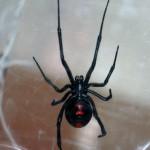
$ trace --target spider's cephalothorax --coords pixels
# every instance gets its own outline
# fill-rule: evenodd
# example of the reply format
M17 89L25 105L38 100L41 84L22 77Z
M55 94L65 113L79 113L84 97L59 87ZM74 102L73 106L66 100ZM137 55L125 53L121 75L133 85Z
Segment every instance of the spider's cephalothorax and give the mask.
M79 76L75 76L75 84L79 84L83 83L84 79L85 78L81 75Z
M87 91L87 89L85 85L84 84L84 78L81 74L81 76L76 76L75 78L74 85L72 85L72 92L73 90L72 94L75 95L77 95L79 98L80 99L81 94L88 92Z
M80 76L76 76L74 79L72 73L64 57L62 39L62 34L60 24L60 13L59 0L57 0L58 6L58 26L57 30L59 43L60 55L61 61L64 67L71 83L67 84L60 89L49 79L47 77L42 70L38 63L34 57L33 58L44 78L46 82L52 86L56 92L61 93L67 90L68 90L65 94L61 99L57 101L53 100L51 104L53 106L54 106L63 102L65 103L63 105L58 116L57 123L57 143L60 150L62 150L61 143L61 134L60 130L63 114L65 110L65 115L67 120L73 127L78 128L84 127L84 126L88 124L91 119L92 115L93 113L93 115L97 121L101 129L101 134L97 137L102 137L106 135L106 131L104 126L98 115L95 104L89 95L89 93L95 96L104 101L107 101L112 98L111 89L109 91L109 96L105 97L90 89L90 87L103 87L107 84L112 73L115 67L115 65L119 48L119 45L118 45L115 56L113 64L109 71L107 76L103 83L89 83L90 78L93 71L95 67L97 59L97 55L99 50L100 43L102 38L102 32L105 16L109 2L109 0L107 2L102 19L102 20L99 33L97 39L95 51L93 60L91 65L85 77L85 80L82 75Z

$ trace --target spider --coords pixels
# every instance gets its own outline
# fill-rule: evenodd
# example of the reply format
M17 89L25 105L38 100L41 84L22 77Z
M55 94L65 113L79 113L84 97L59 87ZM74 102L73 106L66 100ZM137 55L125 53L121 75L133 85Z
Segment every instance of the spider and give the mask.
M88 94L89 93L95 96L104 101L109 101L112 97L111 89L109 89L109 96L105 97L90 89L88 88L93 87L104 87L108 82L113 71L114 70L118 52L119 48L118 44L113 64L110 69L107 76L103 83L89 83L90 78L92 73L94 70L96 63L100 44L102 37L102 32L105 16L109 2L109 0L107 2L103 15L101 24L100 29L97 40L96 45L94 56L92 63L85 77L85 78L81 75L82 76L77 76L73 77L72 73L64 57L62 38L62 35L60 23L60 4L59 0L57 0L58 10L58 26L57 30L58 36L59 45L61 62L64 67L71 83L67 84L61 88L59 88L45 75L37 61L33 56L33 58L41 73L46 82L52 86L56 92L61 93L67 90L68 90L61 99L57 101L53 100L51 104L53 106L57 105L63 102L64 102L57 119L57 144L60 150L62 150L61 143L61 124L63 116L64 110L65 112L66 119L74 128L79 128L83 127L87 125L91 119L92 115L94 116L98 123L101 129L101 134L97 138L102 137L106 135L106 131L104 126L101 120L98 115L95 104L94 103L92 99Z

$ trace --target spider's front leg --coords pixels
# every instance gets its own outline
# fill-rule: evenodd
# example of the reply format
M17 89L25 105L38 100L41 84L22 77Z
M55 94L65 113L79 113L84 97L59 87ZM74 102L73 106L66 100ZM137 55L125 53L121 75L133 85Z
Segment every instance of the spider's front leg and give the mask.
M33 57L33 58L41 73L46 82L52 86L56 92L61 93L65 91L66 90L72 86L69 84L66 85L60 89L50 80L48 79L42 70L36 59Z
M74 79L71 71L64 57L63 46L62 35L60 21L60 9L59 4L60 6L59 2L60 4L59 0L57 0L58 8L58 26L57 31L59 44L60 54L61 61L65 69L71 83L72 84L74 84Z
M109 0L108 0L104 11L101 24L99 33L97 39L95 51L92 63L86 75L84 82L86 84L88 84L89 81L92 73L94 70L96 64L98 52L99 52L99 49L102 37L102 32L104 23L105 17L109 2Z
M103 83L90 83L89 82L88 87L104 87L108 82L110 78L110 77L112 74L115 68L116 61L118 53L119 47L119 45L118 45L115 56L113 64L111 67L109 72L107 76L106 77L106 78Z

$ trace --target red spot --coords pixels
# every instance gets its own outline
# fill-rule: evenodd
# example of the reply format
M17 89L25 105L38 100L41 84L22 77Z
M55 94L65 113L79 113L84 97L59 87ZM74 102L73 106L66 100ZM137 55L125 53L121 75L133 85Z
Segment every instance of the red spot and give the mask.
M80 123L76 123L75 126L77 128L81 128L83 125Z
M76 110L76 115L84 115L84 112L80 110L78 110L77 112Z
M83 108L84 106L81 104L76 104L75 107L77 107L79 109Z

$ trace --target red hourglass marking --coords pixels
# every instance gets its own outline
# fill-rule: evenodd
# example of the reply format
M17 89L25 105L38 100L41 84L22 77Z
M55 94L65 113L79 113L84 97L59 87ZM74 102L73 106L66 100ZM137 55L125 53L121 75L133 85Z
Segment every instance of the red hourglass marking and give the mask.
M78 110L77 112L76 110L76 115L84 115L84 112L80 110Z
M75 126L77 128L81 128L83 125L80 123L76 123Z
M77 107L79 109L83 108L84 106L81 104L76 104L75 107Z

